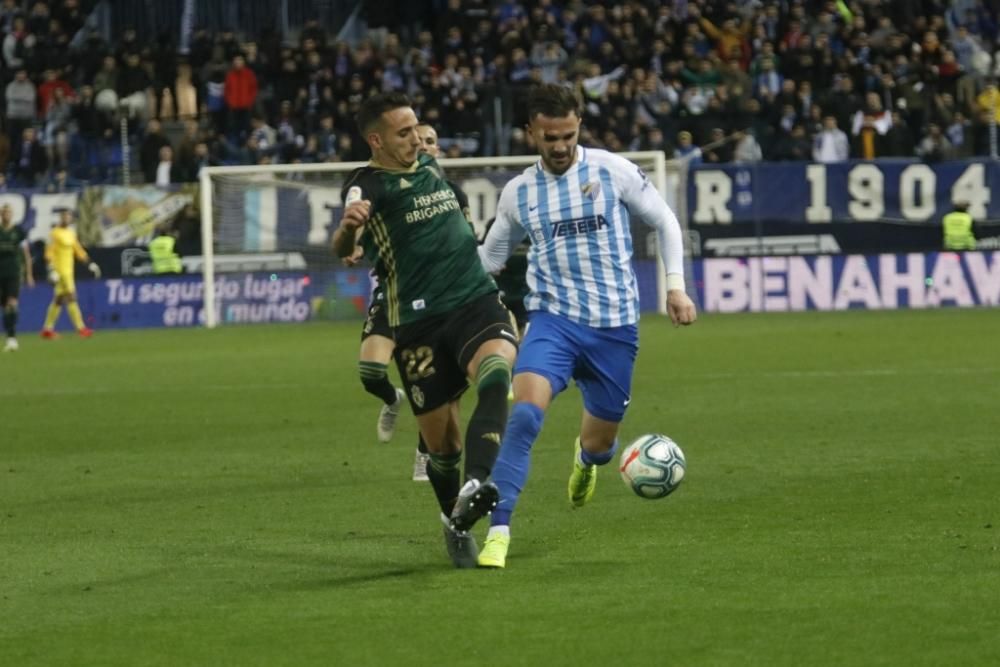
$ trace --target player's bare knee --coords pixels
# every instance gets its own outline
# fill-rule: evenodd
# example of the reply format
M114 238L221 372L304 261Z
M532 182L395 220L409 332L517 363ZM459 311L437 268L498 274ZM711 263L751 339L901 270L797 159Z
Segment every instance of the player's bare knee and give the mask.
M611 450L616 442L620 423L603 420L585 413L581 428L580 439L582 449L592 453L602 453Z
M513 390L515 403L531 403L543 411L547 410L552 398L552 388L547 378L533 373L517 373L513 379Z
M513 366L517 353L517 349L514 344L504 339L497 338L486 341L480 345L473 357L466 370L468 375L473 378L477 377L480 371L480 367L483 361L491 357L500 356L507 362L508 366Z

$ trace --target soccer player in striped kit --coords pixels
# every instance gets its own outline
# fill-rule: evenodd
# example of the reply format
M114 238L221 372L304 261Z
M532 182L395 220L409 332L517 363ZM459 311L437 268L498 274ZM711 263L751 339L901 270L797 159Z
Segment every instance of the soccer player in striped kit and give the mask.
M486 271L498 272L526 234L532 239L527 270L529 323L514 370L514 401L492 477L499 491L499 503L492 514L490 531L477 563L482 567L504 568L510 539L510 519L528 475L531 449L540 432L547 407L573 377L582 393L584 410L567 492L572 506L581 508L594 494L597 467L613 460L619 426L629 403L633 368L638 346L639 304L637 282L631 266L632 248L629 221L633 214L655 228L667 275L667 312L675 325L689 325L697 319L694 304L685 292L681 229L675 216L640 167L616 154L577 145L581 120L576 99L571 90L555 84L536 87L528 97L529 128L540 154L540 161L509 182L501 193L496 220L479 251ZM462 517L465 526L481 516L468 517Z

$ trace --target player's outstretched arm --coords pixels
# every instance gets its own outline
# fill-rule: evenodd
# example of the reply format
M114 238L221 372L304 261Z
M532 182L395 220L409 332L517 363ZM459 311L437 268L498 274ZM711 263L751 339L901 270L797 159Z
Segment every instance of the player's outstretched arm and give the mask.
M674 326L690 325L696 321L697 315L693 301L686 295L683 267L683 236L676 216L646 176L637 166L623 158L616 157L616 173L622 186L623 198L631 211L656 230L658 248L666 270L667 312Z
M494 274L502 271L507 260L526 235L526 231L517 219L517 212L515 198L517 189L508 184L501 193L496 217L479 249L480 259L485 270L489 273Z

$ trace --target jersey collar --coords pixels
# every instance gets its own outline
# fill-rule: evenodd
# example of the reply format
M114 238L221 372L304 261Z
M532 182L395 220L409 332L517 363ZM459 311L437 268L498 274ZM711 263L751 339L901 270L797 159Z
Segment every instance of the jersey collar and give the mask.
M369 165L371 168L390 173L412 173L416 172L420 165L419 154L418 157L410 167L403 169L396 169L387 167L380 164L374 160L369 160Z

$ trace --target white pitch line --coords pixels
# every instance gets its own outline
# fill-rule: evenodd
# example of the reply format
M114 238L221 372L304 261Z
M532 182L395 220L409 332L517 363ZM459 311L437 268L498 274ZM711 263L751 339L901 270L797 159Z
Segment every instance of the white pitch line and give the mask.
M1000 374L1000 368L957 368L929 369L862 369L840 370L798 370L776 371L732 372L708 373L681 373L673 375L674 378L707 379L726 379L759 377L766 378L787 378L791 379L800 378L853 377L886 377L906 375L916 375L920 376L931 375L942 376L984 374Z

